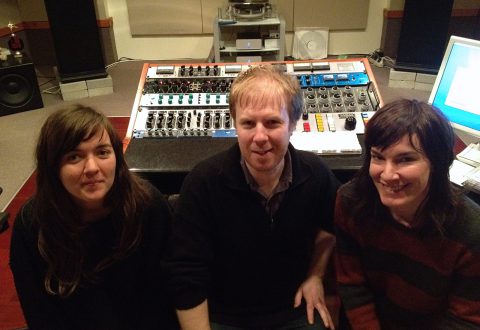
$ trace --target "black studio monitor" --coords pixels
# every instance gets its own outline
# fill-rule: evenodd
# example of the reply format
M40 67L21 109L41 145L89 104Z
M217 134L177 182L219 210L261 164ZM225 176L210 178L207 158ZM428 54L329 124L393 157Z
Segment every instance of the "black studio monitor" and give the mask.
M55 49L57 63L57 71L61 82L65 83L82 80L99 78L103 78L107 76L104 61L93 0L44 0Z
M397 70L420 72L432 74L436 74L440 66L448 39L448 29L454 0L405 0L404 11L395 67L393 67Z
M10 55L8 61L0 61L0 116L3 116L25 111L42 108L43 104L36 76L34 65L26 58L17 59Z

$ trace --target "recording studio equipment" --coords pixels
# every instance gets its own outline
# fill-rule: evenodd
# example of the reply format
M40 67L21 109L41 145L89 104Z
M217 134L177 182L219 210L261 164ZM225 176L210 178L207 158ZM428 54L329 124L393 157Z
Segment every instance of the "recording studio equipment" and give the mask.
M396 70L419 72L433 74L437 74L448 39L448 29L454 0L437 1L435 0L405 0L404 11L395 66Z
M227 12L231 18L240 19L250 19L248 20L261 19L271 17L272 13L272 7L268 0L228 0L229 5L227 9Z
M351 177L351 172L359 168L362 160L362 141L365 124L381 103L367 58L347 60L287 62L172 64L144 64L127 132L125 157L130 169L159 185L165 193L176 193L185 175L200 161L232 146L237 140L234 120L229 111L229 92L235 77L252 65L270 63L297 79L301 87L304 100L302 115L289 141L298 149L308 150L319 154L342 182Z
M208 137L236 137L234 124L228 109L230 87L236 75L248 68L249 64L233 63L232 64L170 65L147 65L140 99L132 128L131 135L134 139L152 138L157 139ZM308 62L288 62L274 63L287 73L296 77L301 86L304 100L303 114L296 127L296 133L303 133L300 138L304 142L309 139L308 133L330 133L341 132L349 134L338 134L337 139L350 136L352 141L357 141L356 134L363 133L365 123L378 106L379 102L376 92L366 71L365 63L359 60L352 61ZM319 153L362 152L360 147L357 143L355 148L348 147L344 150L331 147L315 150ZM332 142L339 146L338 140Z
M9 54L6 61L0 61L0 116L8 115L24 111L26 111L43 107L43 104L39 88L33 63L25 56L19 58Z
M47 12L55 49L57 64L57 69L60 82L65 83L89 79L102 78L107 76L105 68L95 12L94 1L92 0L73 1L51 0L44 0Z

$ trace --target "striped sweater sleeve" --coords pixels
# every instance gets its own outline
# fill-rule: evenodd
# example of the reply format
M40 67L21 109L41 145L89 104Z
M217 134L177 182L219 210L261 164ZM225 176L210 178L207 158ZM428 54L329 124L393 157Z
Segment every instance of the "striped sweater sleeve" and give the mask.
M451 282L452 283L448 300L447 312L438 329L480 329L480 206L467 198L465 204L465 212L463 218L447 229L447 237L452 243L452 245L459 246L459 251L454 268L454 276Z
M359 253L360 251L360 246L351 233L346 219L341 207L340 197L337 197L335 212L336 237L337 243L335 258L336 269L339 293L352 329L360 329L371 330L380 329L380 323L377 316L373 299L373 295L367 284L366 277L362 269Z

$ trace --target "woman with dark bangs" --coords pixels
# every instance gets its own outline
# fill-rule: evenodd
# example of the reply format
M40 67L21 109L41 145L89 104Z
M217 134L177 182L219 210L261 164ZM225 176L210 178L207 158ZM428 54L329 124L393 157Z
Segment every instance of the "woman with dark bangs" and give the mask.
M11 245L10 263L17 291L29 329L175 329L175 317L164 290L162 260L170 230L171 216L168 205L160 192L151 185L130 172L124 159L122 143L108 119L103 115L88 107L76 106L51 113L43 125L36 148L36 191L32 199L23 206L14 223Z
M449 168L454 159L454 132L445 117L435 108L424 102L400 100L386 105L376 112L367 125L365 135L365 159L362 167L353 180L340 188L337 198L335 219L337 239L336 265L340 295L352 329L478 329L480 325L480 207L461 193L449 182Z

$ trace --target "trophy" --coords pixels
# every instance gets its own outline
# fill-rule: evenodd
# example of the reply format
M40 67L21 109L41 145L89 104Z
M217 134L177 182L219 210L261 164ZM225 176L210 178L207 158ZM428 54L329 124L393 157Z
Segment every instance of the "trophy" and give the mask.
M7 25L11 32L11 35L8 41L8 46L10 50L14 55L14 57L19 58L23 56L21 52L22 51L24 47L23 40L17 36L14 32L14 29L18 27L13 24L13 23L9 22L8 25Z

